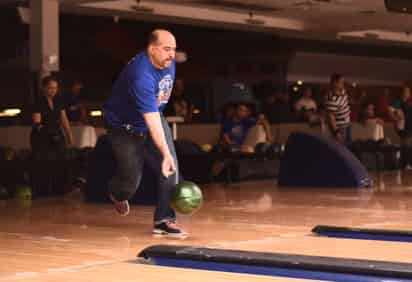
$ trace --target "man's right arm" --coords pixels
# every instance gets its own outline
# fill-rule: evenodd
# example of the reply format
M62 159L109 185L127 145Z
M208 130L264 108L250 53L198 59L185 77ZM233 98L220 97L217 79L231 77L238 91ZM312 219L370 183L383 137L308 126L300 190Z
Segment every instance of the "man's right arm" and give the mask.
M176 165L174 160L171 154L168 146L166 140L159 112L148 112L143 114L144 119L146 123L153 141L160 152L163 158L162 162L161 167L162 174L166 177L168 177L173 174L176 170Z
M149 132L156 146L159 150L162 155L162 156L169 155L170 155L170 153L166 140L159 112L148 112L143 114L144 119L147 126L149 130Z

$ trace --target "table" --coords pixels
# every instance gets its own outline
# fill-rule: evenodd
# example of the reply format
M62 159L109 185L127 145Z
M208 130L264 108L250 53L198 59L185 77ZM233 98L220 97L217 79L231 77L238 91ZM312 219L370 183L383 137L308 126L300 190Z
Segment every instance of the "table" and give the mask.
M31 149L30 142L31 126L9 126L7 127L0 127L0 146L12 147L17 150L26 149ZM77 148L91 147L95 146L97 140L97 136L95 128L91 126L72 126L73 140L73 146Z

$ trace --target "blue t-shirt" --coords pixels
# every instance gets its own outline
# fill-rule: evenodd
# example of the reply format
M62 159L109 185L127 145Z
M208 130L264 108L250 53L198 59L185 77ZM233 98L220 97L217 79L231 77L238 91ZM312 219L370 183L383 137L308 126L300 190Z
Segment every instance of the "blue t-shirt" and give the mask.
M163 111L170 97L172 90L175 77L175 61L169 68L161 69L156 69L153 65L148 57L147 53L144 51L135 56L124 68L115 82L112 89L112 93L104 105L104 113L105 119L109 127L116 128L125 128L137 132L144 132L148 130L143 117L144 113Z
M249 118L238 121L232 120L233 119L227 120L223 123L223 133L224 133L228 134L229 138L238 145L242 145L245 139L250 128L254 126L256 124L256 120L253 118Z
M69 121L80 121L80 102L81 102L79 97L74 95L70 93L67 93L64 98L65 102L66 110L67 118L68 116Z

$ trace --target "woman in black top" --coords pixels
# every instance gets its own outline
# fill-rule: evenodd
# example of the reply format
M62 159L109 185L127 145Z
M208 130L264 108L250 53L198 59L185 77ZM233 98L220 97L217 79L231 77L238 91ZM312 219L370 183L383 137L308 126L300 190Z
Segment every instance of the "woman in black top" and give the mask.
M47 76L42 81L42 86L44 93L35 104L32 116L33 126L31 137L31 142L32 150L35 157L43 159L51 156L55 157L64 152L65 145L71 146L73 142L72 134L69 122L65 113L63 100L61 98L58 94L58 83L57 79L51 76ZM63 135L62 128L64 131L65 135ZM67 143L65 140L66 136Z

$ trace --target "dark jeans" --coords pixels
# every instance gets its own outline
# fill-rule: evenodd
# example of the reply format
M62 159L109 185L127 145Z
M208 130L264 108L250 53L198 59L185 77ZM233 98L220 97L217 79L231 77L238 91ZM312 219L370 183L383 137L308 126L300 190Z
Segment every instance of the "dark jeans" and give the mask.
M177 168L175 173L167 178L163 176L161 169L162 157L149 134L142 136L135 135L122 129L108 129L108 139L112 146L116 165L115 175L111 180L109 184L109 192L119 201L130 199L135 193L141 181L143 170L143 164L145 164L153 171L156 176L158 199L154 215L155 224L169 220L174 220L176 216L174 211L169 205L171 193L174 191L175 187L179 180L179 172ZM175 160L176 168L178 167L176 155L172 136L170 128L164 117L162 117L162 124L166 139L170 152Z
M59 130L55 130L51 131L44 127L39 130L33 129L31 133L30 140L32 152L33 159L38 160L59 160L63 159L66 144L65 139L63 133Z
M33 129L31 133L30 139L32 151L32 160L29 171L30 175L30 182L32 189L33 197L60 195L64 194L66 181L67 181L69 168L65 166L64 157L66 143L63 133L59 130L49 130L45 126L39 130Z
M343 137L344 145L349 146L351 145L352 141L352 132L350 124L349 126L348 126L344 128L339 129Z

